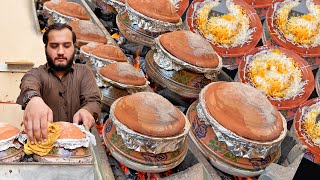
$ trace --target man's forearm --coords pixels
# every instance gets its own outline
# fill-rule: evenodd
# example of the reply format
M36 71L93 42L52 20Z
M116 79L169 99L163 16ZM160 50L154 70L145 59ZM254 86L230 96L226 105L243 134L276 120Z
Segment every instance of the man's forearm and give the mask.
M29 101L34 97L41 97L41 96L40 92L39 92L35 90L27 90L29 91L25 91L21 92L17 100L17 104L20 104L21 105L23 110L24 110Z

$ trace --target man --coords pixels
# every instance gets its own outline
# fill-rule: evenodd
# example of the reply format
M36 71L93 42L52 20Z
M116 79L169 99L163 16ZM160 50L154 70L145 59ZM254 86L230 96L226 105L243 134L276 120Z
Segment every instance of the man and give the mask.
M47 140L48 122L61 121L73 122L79 124L83 124L90 129L95 123L93 115L97 116L100 112L101 108L100 93L99 89L96 83L95 78L90 68L82 64L74 64L75 46L76 37L71 27L65 24L54 24L49 26L43 37L43 41L45 45L45 51L47 63L31 70L24 75L21 81L20 87L21 91L17 101L25 111L23 121L28 137L33 144L35 140L39 143Z

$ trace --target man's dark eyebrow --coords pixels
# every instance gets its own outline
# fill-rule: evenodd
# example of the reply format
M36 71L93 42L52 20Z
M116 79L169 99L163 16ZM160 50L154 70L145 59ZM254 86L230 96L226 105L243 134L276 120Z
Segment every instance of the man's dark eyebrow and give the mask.
M52 45L56 45L61 44L57 42L51 42L48 44ZM72 42L63 42L65 43L61 43L64 44L64 45L67 44L72 44Z

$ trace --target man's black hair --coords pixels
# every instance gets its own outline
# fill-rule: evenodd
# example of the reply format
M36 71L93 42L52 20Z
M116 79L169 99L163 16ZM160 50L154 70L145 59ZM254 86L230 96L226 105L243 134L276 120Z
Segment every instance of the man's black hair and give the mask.
M76 36L74 32L72 31L72 27L66 24L60 23L57 23L50 25L47 29L43 35L43 42L47 48L48 42L48 36L51 30L61 30L65 28L67 28L72 32L72 36L73 44L75 44L76 40Z

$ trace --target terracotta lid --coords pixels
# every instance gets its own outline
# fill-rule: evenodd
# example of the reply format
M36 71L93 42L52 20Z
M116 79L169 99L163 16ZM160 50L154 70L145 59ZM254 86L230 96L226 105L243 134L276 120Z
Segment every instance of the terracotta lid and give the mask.
M102 43L107 43L107 40L104 34L97 25L96 26L93 22L85 20L78 20L76 21L72 21L68 23L72 28L76 35L77 39L77 40L84 41L88 41Z
M65 0L52 0L48 1L44 3L44 7L45 7L51 10L55 9L55 8L61 4L62 3L67 1Z
M142 74L137 71L131 64L123 62L122 63L118 62L120 63L112 63L108 65L101 68L100 70L100 74L107 78L120 83L130 85L141 86L145 85L147 81Z
M58 12L64 15L65 15L77 18L83 20L90 20L90 16L88 15L86 11L80 4L72 2L64 2L62 3L61 3L57 6L54 9Z
M128 0L127 3L130 7L142 14L151 18L152 18L166 22L177 23L180 21L180 16L178 15L174 6L171 2L170 0Z
M58 139L81 139L86 137L86 136L78 127L71 123L67 122L55 122L55 124L59 125L61 129L61 131L60 135Z
M93 49L101 45L104 45L101 43L91 42L85 45L81 46L81 50L86 53L88 54L92 52Z
M127 59L125 55L121 49L119 47L111 45L102 45L95 47L91 52L92 54L101 58L112 60L120 62L127 62Z
M159 40L161 44L169 53L178 58L190 64L200 67L210 68L214 68L218 66L219 59L213 48L211 46L209 42L205 40L202 36L194 33L190 31L174 31L176 32L171 32L161 35Z
M6 123L1 123L0 121L0 141L3 140L7 139L18 134L19 133L19 129L11 125Z
M204 99L206 108L209 114L222 126L240 136L248 139L262 142L274 140L278 138L283 130L283 121L281 115L269 101L260 91L246 84L237 82L219 82L210 84L206 91L204 93L202 98Z
M138 133L154 137L169 137L178 135L182 133L184 129L186 121L184 116L182 112L173 105L165 98L155 93L145 92L139 92L122 98L118 101L116 105L114 110L114 114L118 121L125 125L130 129Z

